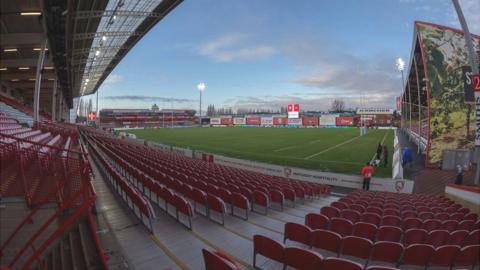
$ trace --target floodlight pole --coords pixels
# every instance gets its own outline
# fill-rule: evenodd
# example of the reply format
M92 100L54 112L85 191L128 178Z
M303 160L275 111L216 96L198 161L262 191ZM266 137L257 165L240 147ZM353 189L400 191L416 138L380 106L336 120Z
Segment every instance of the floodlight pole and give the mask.
M459 3L458 0L451 0L454 6L458 16L459 21L462 27L466 44L468 51L469 60L473 74L479 74L479 64L474 48L471 36L464 16ZM480 145L476 145L476 150L474 154L476 163L477 163L476 167L476 171L474 181L475 185L479 185L480 181ZM475 97L476 111L478 112L480 109L480 94L477 90L475 93ZM480 126L480 117L479 113L476 113L475 127L476 133L477 137L479 132Z
M202 108L202 90L200 90L199 93L200 97L199 95L200 99L199 97L199 126L202 126L202 110L201 112Z

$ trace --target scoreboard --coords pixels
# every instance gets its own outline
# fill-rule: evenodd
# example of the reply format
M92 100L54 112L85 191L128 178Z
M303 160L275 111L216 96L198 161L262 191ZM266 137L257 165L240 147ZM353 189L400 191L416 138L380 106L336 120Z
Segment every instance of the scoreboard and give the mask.
M299 118L299 104L288 104L287 110L288 114L288 118Z

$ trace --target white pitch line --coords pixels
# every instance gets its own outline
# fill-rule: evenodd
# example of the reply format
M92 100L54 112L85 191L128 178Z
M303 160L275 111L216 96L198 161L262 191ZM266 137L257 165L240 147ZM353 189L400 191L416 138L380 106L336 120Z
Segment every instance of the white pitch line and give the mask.
M292 145L294 146L290 146L274 150L274 152L278 152L293 148L297 147L297 145Z
M349 143L361 137L362 136L357 136L344 142L333 146L324 150L309 156L308 156L303 159L307 160L311 158L321 154L329 151L336 148Z

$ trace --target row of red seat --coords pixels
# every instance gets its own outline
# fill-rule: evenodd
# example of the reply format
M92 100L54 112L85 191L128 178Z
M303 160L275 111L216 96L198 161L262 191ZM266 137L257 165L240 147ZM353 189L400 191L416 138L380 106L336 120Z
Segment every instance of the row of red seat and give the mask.
M456 213L449 216L447 220L439 219L431 217L423 219L408 216L402 217L404 218L394 215L389 215L381 216L372 212L367 212L361 213L357 211L349 209L345 209L341 211L333 207L326 206L321 208L320 212L322 216L315 215L314 218L321 220L326 218L330 219L335 218L344 218L354 223L360 221L372 224L378 226L382 225L399 226L406 230L413 228L423 228L429 231L436 229L444 229L450 231L462 229L465 230L474 230L480 228L480 220L477 219L478 215L474 213L470 213L466 216L461 213Z
M286 247L282 244L265 236L254 235L254 268L256 265L256 256L259 254L270 259L298 269L364 269L364 265L367 265L366 269L393 269L391 268L378 268L374 264L383 263L387 263L402 268L412 266L427 267L472 267L477 262L480 251L480 245L471 245L463 248L453 245L447 245L436 248L430 245L422 244L414 244L410 245L405 248L401 244L392 242L384 241L373 243L367 239L353 236L349 236L342 238L340 242L331 243L327 235L321 235L317 241L318 245L312 247L322 250L319 252L325 252L331 254L336 257L328 257L336 262L327 267L324 265L325 261L321 255L315 250L310 249ZM287 255L286 251L291 250L292 256ZM358 262L351 261L345 258L350 258ZM335 258L340 256L344 258Z
M148 199L139 193L108 161L108 160L95 146L91 145L90 148L90 152L94 154L93 157L97 162L96 163L100 166L101 170L105 177L115 189L132 211L138 216L142 223L146 225L149 230L153 232L152 222L151 221L156 218L154 211ZM135 206L138 210L136 212Z

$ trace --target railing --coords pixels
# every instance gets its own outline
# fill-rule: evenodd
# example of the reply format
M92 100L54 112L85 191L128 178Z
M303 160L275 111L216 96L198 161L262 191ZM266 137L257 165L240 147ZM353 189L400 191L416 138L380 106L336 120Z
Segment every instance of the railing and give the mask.
M48 145L23 139L19 139L5 134L0 134L0 160L3 169L9 167L20 174L20 179L27 204L33 207L31 211L19 224L0 248L0 255L12 244L15 238L36 216L40 216L39 210L49 204L57 203L58 207L54 212L15 254L12 260L8 263L8 267L16 269L30 269L36 261L39 266L43 265L43 261L40 257L53 244L85 213L103 268L108 270L107 259L101 248L92 214L96 197L95 191L91 182L91 170L85 153ZM50 184L43 186L43 190L36 190L42 182ZM48 230L50 225L59 224L55 228ZM31 144L27 150L21 146L26 144ZM38 177L32 181L29 176L34 175ZM49 149L43 154L39 149ZM6 170L2 170L2 176Z

